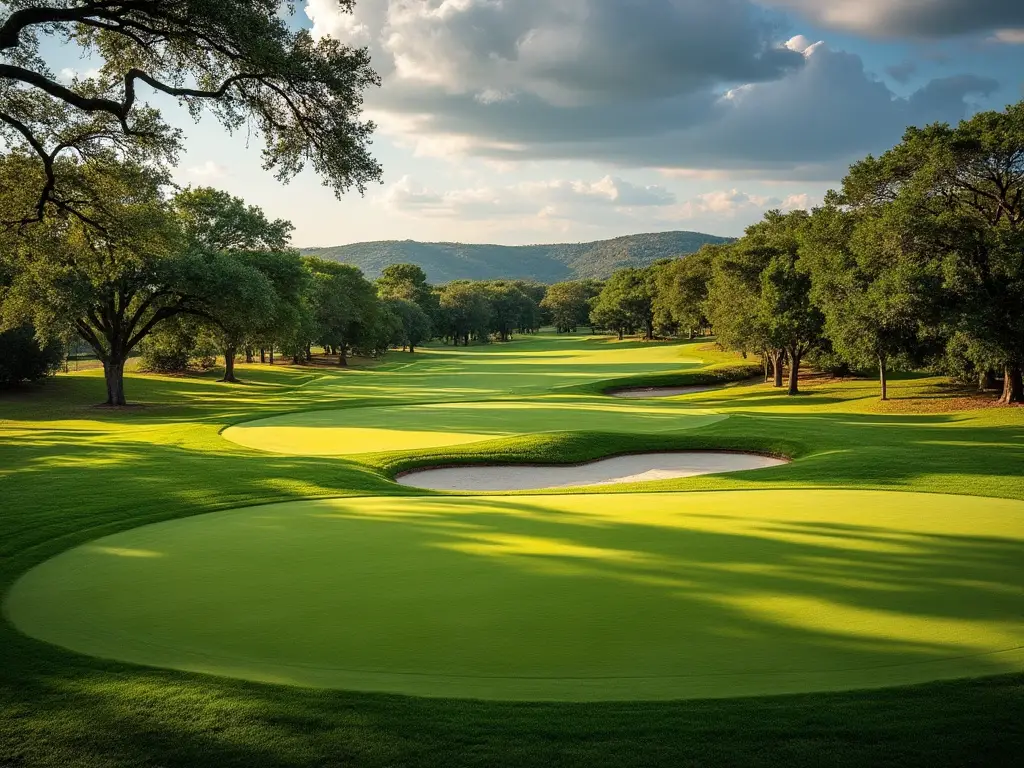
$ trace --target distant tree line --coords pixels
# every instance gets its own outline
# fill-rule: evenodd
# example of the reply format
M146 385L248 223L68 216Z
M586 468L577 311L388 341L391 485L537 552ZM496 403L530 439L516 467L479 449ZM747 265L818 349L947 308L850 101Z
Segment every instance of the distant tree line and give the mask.
M942 124L908 129L901 144L879 157L869 157L853 165L839 190L830 192L822 206L808 213L771 211L733 244L706 246L693 255L614 273L595 297L573 282L552 286L544 302L558 318L563 331L581 322L588 307L590 324L616 332L654 335L714 333L721 347L762 357L767 379L798 394L800 367L811 357L818 366L836 371L877 369L882 399L886 399L890 371L926 367L992 388L1002 379L1001 403L1024 403L1024 101L1001 112L983 112L955 127Z
M883 400L890 371L927 366L993 388L1001 379L1002 403L1024 402L1024 102L1001 112L982 113L954 128L943 124L909 129L897 148L854 164L838 190L813 212L770 212L735 242L707 245L692 255L619 270L605 281L579 280L546 285L519 280L457 281L432 287L419 265L392 264L372 283L353 265L302 255L290 246L291 226L224 192L208 188L174 188L160 165L135 163L105 151L53 161L63 196L76 201L72 208L51 207L43 220L0 229L0 347L26 350L25 339L37 339L23 368L9 360L0 380L33 378L54 369L54 344L76 336L88 343L105 369L108 404L124 404L124 362L141 351L151 369L174 370L224 357L224 382L235 382L235 358L274 362L276 353L298 364L312 359L316 349L343 367L351 355L380 356L393 347L413 351L431 339L454 345L505 341L549 324L564 333L582 328L652 338L714 334L721 347L763 359L766 379L797 395L800 370L808 362L833 372L877 368ZM30 156L13 150L0 158L0 221L30 219L46 176Z

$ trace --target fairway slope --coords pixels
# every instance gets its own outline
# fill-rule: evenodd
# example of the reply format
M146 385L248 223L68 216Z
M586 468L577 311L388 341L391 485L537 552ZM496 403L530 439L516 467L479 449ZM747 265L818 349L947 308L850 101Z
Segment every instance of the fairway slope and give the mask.
M567 398L423 404L382 408L356 408L295 413L231 426L222 433L226 439L247 447L275 453L311 456L349 455L378 452L419 450L467 444L523 434L564 431L652 433L692 429L709 425L727 417L710 411L690 408L684 410L671 404L613 403L604 398L568 397Z
M826 490L615 495L355 498L287 503L202 515L125 531L70 550L29 571L14 587L4 608L17 627L33 637L99 657L268 682L433 696L497 699L629 700L735 696L875 687L1024 669L1022 502L927 494Z

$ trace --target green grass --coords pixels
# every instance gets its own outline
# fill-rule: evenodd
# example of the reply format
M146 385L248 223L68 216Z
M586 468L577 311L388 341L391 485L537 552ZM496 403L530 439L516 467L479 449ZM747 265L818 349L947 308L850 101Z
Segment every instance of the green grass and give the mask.
M635 495L625 508L619 495L429 498L388 497L291 502L206 515L133 529L70 550L29 572L13 589L7 604L10 619L28 634L89 655L260 681L418 695L506 700L640 700L738 696L881 686L1024 670L1024 627L1019 620L1024 502L971 497L867 491L799 490Z
M0 398L0 587L5 591L30 568L79 544L149 523L248 505L323 497L428 496L387 482L393 472L428 463L574 461L637 450L717 447L788 454L798 461L767 472L676 480L612 492L659 491L835 488L957 493L980 497L1024 498L1024 411L1018 409L944 410L953 400L938 380L909 376L892 383L893 404L878 405L873 381L818 382L792 400L763 385L737 385L672 401L729 415L729 419L680 431L579 433L568 423L563 431L505 437L483 430L488 442L339 458L263 453L231 443L218 434L224 427L291 411L365 409L383 405L492 401L540 396L563 405L591 401L594 394L575 389L625 377L699 372L698 358L723 367L726 357L697 347L544 337L498 347L393 356L379 369L348 372L239 366L248 384L235 388L215 383L216 374L186 378L131 376L127 394L144 406L120 411L94 408L103 386L95 372L59 377L33 392ZM26 637L5 622L0 629L0 765L122 766L475 765L997 765L1014 763L1024 743L1019 713L1024 705L1024 677L1011 675L879 690L707 701L531 704L407 697L278 686L144 667L78 655ZM876 602L944 624L938 605L945 589L981 612L1014 598L1010 577L1024 520L1017 520L1000 536L971 531L972 514L957 532L926 531L908 565L915 580L887 576ZM857 565L885 572L877 558L862 554L825 563L802 562L798 583L852 610L866 587L828 585L828 580L855 579ZM1003 620L1020 622L1019 592ZM588 528L573 534L594 545L601 531ZM977 566L989 579L951 577ZM722 591L737 579L721 577Z

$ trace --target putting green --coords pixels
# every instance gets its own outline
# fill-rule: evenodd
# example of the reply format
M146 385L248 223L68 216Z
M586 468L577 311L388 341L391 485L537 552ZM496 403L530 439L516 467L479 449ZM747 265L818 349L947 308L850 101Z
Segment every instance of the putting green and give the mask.
M673 404L609 402L606 398L538 399L526 401L462 402L299 412L231 426L222 433L226 439L251 448L295 455L340 455L435 448L477 442L522 434L559 431L592 431L644 433L691 429L725 419L723 415L697 409L681 409Z
M24 633L83 653L132 662L265 681L434 696L574 700L715 697L882 686L1024 669L1024 502L987 498L840 490L764 491L662 494L504 497L375 497L296 502L203 515L134 529L79 546L36 567L14 584L4 608Z

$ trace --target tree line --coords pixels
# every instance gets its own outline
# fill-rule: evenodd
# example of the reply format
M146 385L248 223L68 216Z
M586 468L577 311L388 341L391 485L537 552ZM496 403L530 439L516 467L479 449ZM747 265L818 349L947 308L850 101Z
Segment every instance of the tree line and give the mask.
M809 359L830 371L877 369L882 399L886 399L888 374L897 369L928 368L993 389L1001 378L1001 403L1024 403L1024 105L1023 101L1000 112L983 112L953 127L943 124L908 129L900 144L878 157L870 156L852 165L840 189L829 192L823 205L810 212L769 212L734 243L704 247L694 255L615 273L596 293L596 285L569 283L551 286L545 299L562 331L586 322L623 334L641 332L646 336L713 332L722 348L762 357L769 380L797 395L801 366Z
M275 352L299 364L311 360L315 347L344 367L352 354L377 357L396 347L412 351L434 337L455 345L510 339L514 333L533 333L541 327L544 285L519 281L456 281L440 287L429 286L422 268L409 264L390 265L374 284L356 266L301 255L290 246L291 223L267 218L263 211L225 192L208 187L177 189L155 167L132 164L107 156L62 169L63 177L82 185L75 212L54 211L41 222L0 236L0 320L12 333L10 346L25 363L6 378L32 378L57 366L52 344L82 338L104 366L108 405L125 405L124 370L128 358L140 352L146 368L166 372L184 369L198 359L223 356L225 382L236 382L236 358L274 360ZM31 179L33 164L22 154L0 156L0 212L14 215L35 203Z
M265 163L286 181L308 163L339 193L378 180L381 170L367 152L372 124L360 121L361 93L378 82L363 51L291 29L275 4L225 0L191 3L186 15L173 3L143 2L115 7L100 3L11 13L0 24L0 141L0 348L21 351L22 361L4 366L1 379L29 378L53 367L60 348L73 336L86 340L104 366L109 404L124 404L124 362L141 349L155 366L171 367L207 349L225 356L225 381L233 381L235 357L278 352L301 362L318 346L344 366L350 353L378 355L393 347L412 349L434 337L455 345L506 339L549 323L566 332L586 324L622 337L715 334L719 345L763 359L767 378L797 394L800 368L808 362L833 370L877 368L883 398L890 370L927 366L993 387L1001 378L1003 403L1024 401L1024 235L1024 104L979 114L955 127L943 124L910 129L894 149L854 164L840 187L812 212L771 212L736 242L706 247L694 255L615 273L605 282L582 280L545 287L524 281L457 281L435 288L415 265L392 265L374 285L354 266L299 255L290 246L291 226L217 189L177 189L169 179L182 139L134 90L140 81L199 113L205 108L229 130L246 125L266 141ZM46 66L42 39L85 46L102 62L97 75L60 83Z

